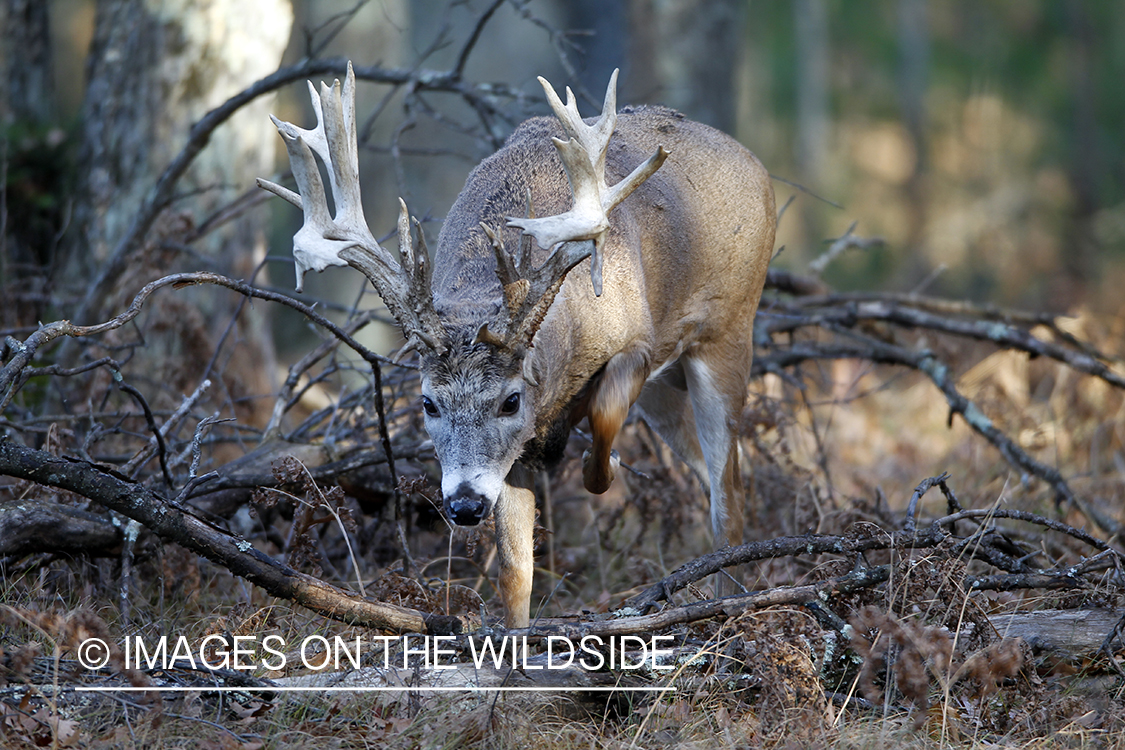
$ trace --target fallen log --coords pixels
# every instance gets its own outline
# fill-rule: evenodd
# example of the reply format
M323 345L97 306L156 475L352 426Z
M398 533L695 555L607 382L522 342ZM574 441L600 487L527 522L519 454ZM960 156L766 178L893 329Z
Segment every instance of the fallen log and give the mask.
M1038 611L991 615L988 620L1002 638L1023 638L1034 650L1055 653L1066 658L1089 657L1100 651L1107 638L1125 613L1119 610L1105 609L1085 609L1065 610L1052 609Z
M21 556L43 552L65 554L100 556L118 554L124 533L105 517L71 506L34 499L26 499L19 502L0 505L0 556Z
M272 595L291 600L336 621L395 631L445 634L462 631L463 624L460 618L426 614L410 609L367 599L290 568L256 549L250 542L236 537L196 516L144 486L130 481L107 469L84 461L64 458L22 446L10 440L0 440L0 473L77 493L138 522L160 537L177 543L228 569L232 573L260 586Z

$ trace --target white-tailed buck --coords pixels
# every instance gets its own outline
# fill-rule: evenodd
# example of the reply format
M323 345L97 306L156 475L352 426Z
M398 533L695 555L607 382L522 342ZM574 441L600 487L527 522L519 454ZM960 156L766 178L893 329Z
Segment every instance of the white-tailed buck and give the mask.
M768 174L756 158L732 138L663 107L615 110L616 71L609 84L600 119L583 122L569 89L565 106L548 83L540 78L556 118L533 118L516 129L502 149L477 166L445 219L431 267L424 243L414 248L406 206L401 205L398 254L382 249L369 231L361 208L354 112L354 77L350 68L343 86L310 88L318 123L312 131L274 120L285 141L300 195L270 183L258 183L304 210L305 223L293 239L299 290L305 270L348 264L366 274L420 356L424 418L440 463L445 513L455 524L474 525L494 513L507 626L527 627L533 570L534 477L561 460L570 431L585 417L594 443L582 460L586 489L600 494L610 486L619 463L611 445L633 406L709 487L715 546L742 543L743 517L738 435L752 361L752 326L773 248L776 206ZM330 215L314 152L326 166L336 214Z

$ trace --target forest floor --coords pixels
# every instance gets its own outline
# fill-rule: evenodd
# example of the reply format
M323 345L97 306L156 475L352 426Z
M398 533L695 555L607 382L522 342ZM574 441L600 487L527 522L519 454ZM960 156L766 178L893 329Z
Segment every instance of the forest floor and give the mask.
M620 690L482 691L420 689L435 672L414 661L395 673L411 687L383 691L269 690L309 676L297 644L310 644L314 663L338 640L370 642L381 633L340 623L267 593L206 559L141 531L126 563L120 549L106 554L9 556L0 561L0 745L11 747L285 748L290 747L747 747L1125 747L1125 682L1120 664L1124 644L1106 627L1104 645L1007 636L996 624L1031 613L1098 612L1113 626L1125 604L1118 553L1099 551L1065 529L1107 537L1044 482L1018 471L950 409L940 392L920 373L846 359L810 367L802 390L774 373L755 380L744 418L743 458L748 542L820 536L854 541L890 536L903 528L905 510L919 482L947 473L918 503L918 530L960 509L990 512L949 522L950 535L926 546L876 546L857 554L786 554L746 562L735 574L748 591L774 593L845 577L860 566L887 571L882 582L831 591L815 602L747 606L737 613L678 622L649 633L672 636L675 669L599 670ZM433 509L436 466L422 453L398 460L412 572L393 533L393 495L378 472L303 489L326 496L320 518L303 512L295 487L279 502L262 494L225 521L265 554L347 588L412 609L494 621L503 613L494 591L495 551L487 532L448 534ZM625 469L607 494L593 498L581 488L580 437L551 483L551 502L542 511L532 616L595 621L710 549L707 504L699 483L642 423L630 423L617 442ZM1060 470L1075 491L1120 522L1125 494L1125 402L1120 391L1047 358L936 337L930 344L959 375L957 387L1031 456ZM258 648L270 635L286 666L256 650L248 670L186 670L184 658L165 668L126 669L120 653L100 672L83 669L77 650L84 639L151 644L182 637L214 663L238 637ZM388 375L388 415L396 445L415 444L421 435L411 371ZM1123 318L1082 315L1064 320L1069 333L1113 353L1122 339ZM0 503L39 498L78 506L82 498L28 482L4 485ZM710 597L707 579L680 588L659 610L686 610ZM1002 515L1021 510L1060 528ZM348 662L319 672L347 673ZM361 667L380 667L370 652Z

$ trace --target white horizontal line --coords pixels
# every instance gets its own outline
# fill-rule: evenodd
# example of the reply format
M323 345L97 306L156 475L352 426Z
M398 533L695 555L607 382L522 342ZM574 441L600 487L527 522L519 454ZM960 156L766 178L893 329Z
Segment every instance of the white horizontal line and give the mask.
M244 687L218 686L211 687L203 686L190 687L168 686L161 687L113 686L77 686L74 690L82 692L401 692L405 691L414 692L677 692L677 687L625 687L600 686L582 687L502 686L498 687L476 686L447 687L433 686L359 686L353 687L331 686L283 686L275 687L253 686Z

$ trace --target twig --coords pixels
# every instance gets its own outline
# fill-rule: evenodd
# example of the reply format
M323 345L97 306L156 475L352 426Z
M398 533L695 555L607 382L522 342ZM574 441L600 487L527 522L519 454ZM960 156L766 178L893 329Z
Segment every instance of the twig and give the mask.
M495 12L506 0L493 0L492 4L479 16L473 29L462 48L458 56L457 61L452 70L453 75L459 80L463 75L466 64L479 39L484 28Z
M780 177L774 174L770 174L771 179L789 186L837 209L844 210L843 206L819 195L808 188L798 183Z
M186 500L194 489L214 477L218 477L218 472L210 472L201 477L196 475L201 457L201 444L204 436L212 424L233 421L234 418L220 419L219 414L215 413L211 416L205 418L197 424L190 447L192 459L189 469L188 481L176 497L174 502L178 504Z
M1115 672L1121 677L1125 678L1125 670L1118 662L1116 656L1116 651L1113 647L1116 640L1125 643L1125 615L1122 616L1106 636L1099 650L1100 653L1104 654L1107 660Z
M306 39L307 57L314 58L320 55L335 38L370 0L358 0L353 7L332 15L314 29L306 29ZM335 25L318 44L314 44L315 35L334 23Z
M906 512L905 517L904 531L908 534L913 534L915 529L917 506L920 499L930 488L936 485L943 484L949 477L948 472L943 472L941 475L923 480L916 488L909 501Z
M824 253L809 263L809 270L814 276L819 277L829 263L845 251L852 248L867 249L885 245L885 240L880 237L864 238L854 235L853 231L857 225L858 221L854 221L842 236L834 240Z
M159 431L162 438L167 436L177 427L180 422L210 388L211 380L204 379L192 394L182 400L180 406L167 419ZM158 445L154 436L145 447L141 450L120 469L122 473L130 477L134 476L137 470L147 462Z
M396 535L402 552L407 573L413 577L418 573L410 551L404 526L403 495L399 487L398 477L394 463L394 455L386 422L386 410L383 396L382 371L379 362L373 360L369 362L372 370L374 382L374 402L377 414L379 435L390 474L394 500L394 521L396 525Z
M308 469L316 481L324 481L361 468L385 463L386 455L379 452L373 444L359 444L350 449L348 457ZM199 482L189 495L196 497L228 489L270 487L279 485L277 479L268 473L244 474L232 475L217 471L200 478ZM427 447L431 444L427 441L398 449L397 454L400 458L420 459L433 459L433 452ZM387 485L386 491L389 495L393 490Z
M171 492L174 488L174 484L168 467L166 446L161 428L156 424L154 416L145 398L137 389L124 381L120 371L114 371L114 379L121 390L131 395L141 408L148 426L156 443L159 462L166 487Z
M282 418L292 405L291 399L301 377L305 373L315 364L336 350L341 342L340 338L332 338L324 341L306 354L289 368L287 376L277 395L272 413L261 440L263 443L277 437L280 430ZM348 335L353 335L377 318L375 311L367 311L349 321L343 329Z

